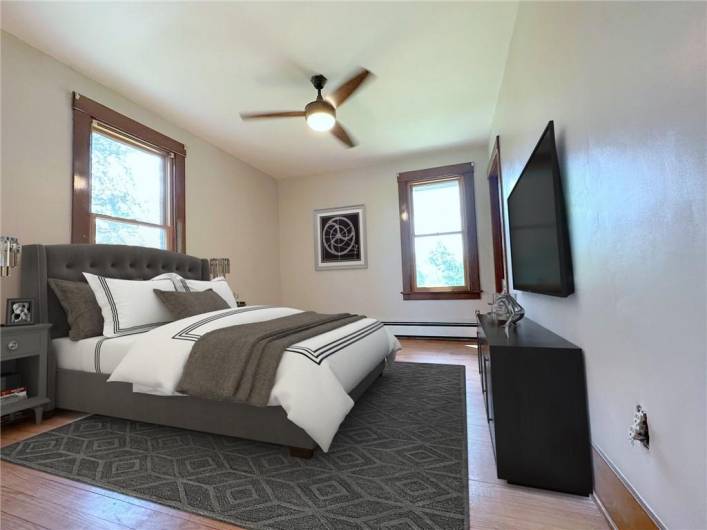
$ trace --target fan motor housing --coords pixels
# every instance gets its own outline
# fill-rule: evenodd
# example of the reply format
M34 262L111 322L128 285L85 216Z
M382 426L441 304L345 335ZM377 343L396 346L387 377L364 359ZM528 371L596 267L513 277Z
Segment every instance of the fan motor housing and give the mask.
M309 115L319 112L330 114L334 117L336 116L336 110L334 106L330 103L322 99L318 99L307 104L305 108L305 118L309 117Z

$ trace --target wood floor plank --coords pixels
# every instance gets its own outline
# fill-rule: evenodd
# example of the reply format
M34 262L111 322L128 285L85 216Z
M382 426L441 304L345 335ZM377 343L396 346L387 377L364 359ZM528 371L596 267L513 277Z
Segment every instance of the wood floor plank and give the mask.
M532 488L517 486L492 484L471 480L469 484L470 502L470 511L472 528L512 528L516 530L595 530L608 528L606 521L590 498L549 492Z
M477 363L476 349L467 347L471 342L409 339L401 341L404 349L397 356L398 361L461 365L466 367L466 388L469 467L470 527L475 530L555 530L592 530L609 528L592 499L509 485L496 477L494 457L485 416ZM239 527L106 489L4 462L0 463L2 478L0 489L3 522L7 519L10 528L21 530L37 529L42 530L124 529L239 530ZM58 411L37 427L31 420L3 427L0 437L0 445L7 445L74 421L85 414L65 411Z
M62 503L71 505L72 509L90 515L134 529L157 530L168 528L178 530L206 530L207 527L196 522L155 511L148 508L128 503L123 500L106 496L99 493L81 489L46 479L39 475L19 466L8 466L3 469L3 484L13 490L36 497L48 502L53 502L57 499L62 499Z
M27 520L51 530L124 530L128 527L76 511L72 506L65 506L52 502L48 502L31 495L19 492L3 484L2 491L2 512Z
M17 477L32 484L36 480L52 482L75 490L79 492L85 492L99 495L122 502L124 510L141 509L147 509L158 515L162 514L174 518L192 522L204 528L222 530L241 530L239 527L226 523L175 509L164 505L95 486L46 473L3 461L1 464L3 478L8 470Z
M4 512L0 512L0 528L5 528L15 530L47 530L46 528Z

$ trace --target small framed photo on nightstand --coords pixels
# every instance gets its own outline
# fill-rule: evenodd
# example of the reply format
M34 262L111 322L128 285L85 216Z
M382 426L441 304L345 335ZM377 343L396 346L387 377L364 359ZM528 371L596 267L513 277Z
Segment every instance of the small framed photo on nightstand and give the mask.
M34 300L30 298L8 298L6 308L5 324L9 326L28 325L33 324L35 319L34 314Z

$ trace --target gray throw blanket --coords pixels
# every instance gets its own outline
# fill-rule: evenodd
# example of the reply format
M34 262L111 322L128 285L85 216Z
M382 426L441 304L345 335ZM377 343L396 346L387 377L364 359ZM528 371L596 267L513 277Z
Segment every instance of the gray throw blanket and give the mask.
M202 336L193 346L177 388L178 391L196 397L219 400L233 399L257 406L266 406L275 380L275 375L284 351L293 344L359 320L365 317L346 313L329 315L309 311L261 322L231 326L212 331Z

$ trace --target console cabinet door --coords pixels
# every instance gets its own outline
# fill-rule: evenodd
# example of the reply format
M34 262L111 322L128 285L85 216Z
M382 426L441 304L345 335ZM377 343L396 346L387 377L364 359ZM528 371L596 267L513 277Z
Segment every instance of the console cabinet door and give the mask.
M479 344L479 354L482 360L482 384L485 390L484 395L484 399L488 424L492 443L495 451L496 442L495 437L494 411L492 377L491 376L492 370L490 350L488 344L484 342L483 346Z

